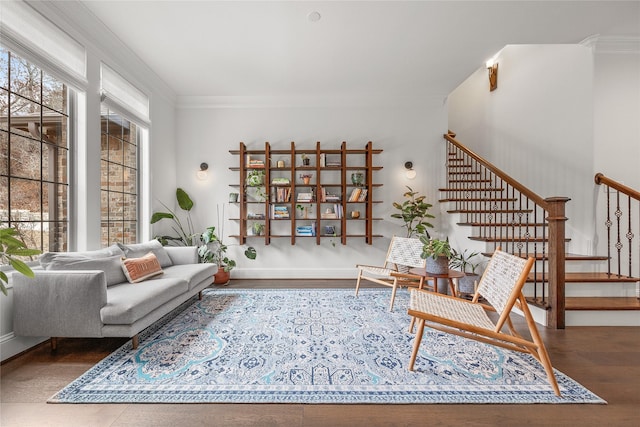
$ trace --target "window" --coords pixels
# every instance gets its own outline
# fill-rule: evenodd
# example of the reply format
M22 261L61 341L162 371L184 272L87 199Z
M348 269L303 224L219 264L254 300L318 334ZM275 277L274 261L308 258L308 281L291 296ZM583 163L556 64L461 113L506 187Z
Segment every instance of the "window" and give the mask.
M69 229L68 213L69 209L69 101L71 92L65 83L7 49L0 47L0 227L15 227L28 247L45 251L68 251Z
M137 125L111 110L103 104L101 114L101 244L105 247L117 242L125 243L136 243L138 234L138 148L140 144L140 129Z

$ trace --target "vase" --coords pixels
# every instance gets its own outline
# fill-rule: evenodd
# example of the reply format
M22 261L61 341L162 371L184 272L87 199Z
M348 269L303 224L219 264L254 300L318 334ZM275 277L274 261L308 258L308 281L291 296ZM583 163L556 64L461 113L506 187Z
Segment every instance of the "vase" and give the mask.
M219 267L218 272L214 274L214 279L213 283L216 284L221 285L225 285L229 283L230 279L230 272L224 271L224 267Z
M478 274L466 273L466 276L458 279L458 292L465 294L475 294L475 281L479 281L480 277Z
M362 186L364 183L364 174L361 172L351 173L351 180L354 186Z
M425 269L427 273L438 274L448 274L448 267L449 259L444 256L440 256L436 258L438 259L433 259L433 257L426 257L426 264Z

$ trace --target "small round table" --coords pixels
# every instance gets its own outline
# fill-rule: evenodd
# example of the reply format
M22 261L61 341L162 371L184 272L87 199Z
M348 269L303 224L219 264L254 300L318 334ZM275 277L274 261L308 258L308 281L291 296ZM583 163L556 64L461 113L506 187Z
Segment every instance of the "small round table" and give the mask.
M438 279L447 279L451 290L451 295L457 296L455 289L454 278L456 280L465 276L465 273L461 272L461 271L449 269L447 273L443 274L436 274L427 272L425 268L413 268L408 271L412 274L423 276L427 278L432 278L434 281L434 292L438 293Z

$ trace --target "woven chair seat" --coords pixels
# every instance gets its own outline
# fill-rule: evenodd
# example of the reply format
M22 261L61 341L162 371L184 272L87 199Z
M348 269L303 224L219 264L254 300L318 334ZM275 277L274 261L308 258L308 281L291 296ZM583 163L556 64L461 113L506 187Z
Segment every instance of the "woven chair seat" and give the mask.
M382 278L386 278L392 280L391 273L397 271L392 269L380 267L369 266L365 266L359 265L358 268L360 268L362 271L364 273Z
M496 327L489 318L481 305L460 299L450 298L444 298L432 292L422 291L415 289L411 289L409 309L417 311L429 313L435 316L492 330Z

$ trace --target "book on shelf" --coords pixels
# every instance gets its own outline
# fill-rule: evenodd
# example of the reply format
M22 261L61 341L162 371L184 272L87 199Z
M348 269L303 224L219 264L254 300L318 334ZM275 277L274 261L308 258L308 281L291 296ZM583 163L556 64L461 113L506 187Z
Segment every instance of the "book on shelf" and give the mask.
M338 204L334 204L332 208L326 208L325 212L321 213L321 219L338 219L342 218L343 214L342 205Z
M302 193L298 193L297 200L299 202L312 202L313 200L313 193L309 192L308 193L304 192L300 192Z
M340 167L341 165L341 160L340 155L326 155L326 158L325 163L326 167Z
M266 218L265 217L264 213L254 213L250 212L247 216L248 219L262 220Z
M272 185L279 186L286 186L290 185L290 181L289 178L281 177L277 177L272 179Z
M291 187L278 187L280 188L275 188L274 194L273 201L277 203L287 203L290 201L291 191Z
M271 218L274 219L290 219L288 207L284 206L272 205L271 208Z
M315 236L316 232L315 223L310 224L312 225L297 226L296 229L296 235L299 236Z
M351 202L362 202L366 201L368 190L365 188L355 187L352 191L349 197L348 201Z

